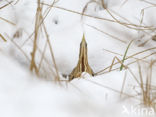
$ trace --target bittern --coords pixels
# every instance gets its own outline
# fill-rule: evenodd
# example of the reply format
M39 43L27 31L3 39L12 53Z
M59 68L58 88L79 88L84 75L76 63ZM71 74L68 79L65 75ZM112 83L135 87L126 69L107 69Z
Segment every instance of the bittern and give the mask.
M73 70L69 76L69 81L74 80L72 79L80 77L83 72L86 72L93 76L94 76L94 73L90 66L88 62L87 45L84 34L82 40L80 44L80 48L79 59L77 65Z

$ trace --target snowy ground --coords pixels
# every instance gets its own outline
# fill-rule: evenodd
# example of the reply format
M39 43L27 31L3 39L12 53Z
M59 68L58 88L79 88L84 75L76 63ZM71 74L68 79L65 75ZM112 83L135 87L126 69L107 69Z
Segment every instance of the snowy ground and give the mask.
M0 10L0 33L8 40L5 43L0 37L0 117L105 117L103 116L110 117L118 116L122 117L155 116L153 111L150 107L147 113L142 114L139 106L141 103L141 96L136 97L129 97L133 95L141 94L140 89L132 73L128 70L118 71L120 69L108 72L108 69L93 78L87 74L82 74L82 78L75 79L68 83L62 82L60 84L52 81L52 77L48 68L52 66L50 54L47 51L46 55L49 66L45 62L45 66L48 72L43 72L43 76L47 75L48 78L39 78L29 72L30 60L30 52L32 52L33 43L31 39L27 40L34 30L37 0L19 0L16 5L16 0L14 0L10 5ZM123 56L130 41L134 40L129 48L127 56L146 50L149 48L154 48L148 51L139 54L125 61L125 65L142 58L151 54L152 52L152 56L148 57L143 60L139 61L141 67L144 80L149 75L150 67L149 67L151 60L155 60L155 41L151 39L155 35L156 19L156 0L148 0L149 3L139 0L117 0L105 0L108 9L113 14L113 18L101 5L94 3L89 4L85 12L85 14L90 16L82 18L77 12L81 13L89 0L59 0L50 11L44 22L52 45L57 67L60 74L69 74L76 65L78 60L79 52L79 48L83 33L84 33L88 44L88 57L89 63L95 73L111 65L112 60L115 56L122 60ZM137 62L129 65L128 66L139 81L139 72ZM39 44L39 48L43 50L45 42L45 36L41 35ZM0 0L0 7L5 5L10 0ZM126 74L126 78L123 95L120 95L125 76ZM156 74L154 64L152 71L152 78L155 78ZM44 0L44 3L50 4L54 1ZM21 49L27 54L28 59L22 54ZM4 18L12 22L11 24L1 19ZM118 68L122 65L118 64L112 67L114 68ZM156 80L152 79L152 85L155 86ZM41 55L38 53L37 61L39 61ZM43 10L47 9L47 5L43 5ZM125 24L135 24L139 26L130 25L122 25ZM116 19L121 23L112 22ZM15 36L18 30L20 36ZM69 10L76 11L77 13L70 12ZM132 108L137 109L134 113ZM127 109L129 113L125 112L125 108ZM68 9L68 11L61 9L60 8ZM143 12L143 8L147 8ZM144 21L140 24L141 20ZM11 41L13 38L14 42Z

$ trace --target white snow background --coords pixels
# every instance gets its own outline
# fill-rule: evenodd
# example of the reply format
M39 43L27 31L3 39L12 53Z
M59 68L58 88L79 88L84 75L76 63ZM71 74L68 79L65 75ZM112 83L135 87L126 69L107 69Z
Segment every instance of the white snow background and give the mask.
M92 77L89 75L84 73L81 78L76 78L67 84L63 82L60 84L53 81L51 76L47 73L48 78L39 78L30 72L29 69L30 63L19 49L11 40L15 33L19 30L20 38L14 38L14 42L19 45L29 58L33 45L31 39L26 42L24 46L21 46L34 30L36 9L37 5L37 0L14 0L10 5L0 10L0 33L7 39L7 43L0 39L0 117L126 117L151 116L149 115L144 115L136 113L123 113L124 110L123 105L130 110L130 106L139 106L141 102L139 99L127 97L127 95L134 95L141 90L140 89L137 83L131 73L127 70L118 71L119 69ZM81 20L81 15L58 8L63 8L81 13L82 13L83 9L90 0L59 0L51 10L44 22L52 45L57 67L60 74L70 74L72 70L76 65L78 60L80 43L84 33L88 46L88 57L89 63L95 73L111 65L113 59L116 55L121 61L122 59L127 47L131 40L134 40L131 45L126 56L129 56L147 49L156 47L156 42L151 38L155 35L156 19L156 0L148 0L148 3L142 0L104 0L107 7L118 21L139 25L143 13L143 23L140 25L150 26L154 28L153 30L137 30L129 28L116 22L112 22L95 18L94 17L104 18L114 20L110 14L98 4L94 2L89 4L85 12L84 13L93 17L89 17L84 16ZM142 69L143 77L146 78L151 60L155 60L155 54L145 59L145 61L139 61ZM128 66L139 80L138 65L136 61L135 63ZM151 50L140 54L134 57L137 58L142 58L150 54L155 52L155 48ZM124 90L125 95L123 94L120 98L120 93L124 79L126 73L127 75ZM152 75L152 83L155 87L156 79L155 81L156 73L154 64ZM43 50L44 43L45 43L44 39L38 43L40 49ZM9 2L9 0L0 0L0 6L3 6ZM132 58L125 61L125 65L136 60L137 59ZM41 1L47 4L51 4L54 0L43 0ZM15 25L6 22L1 18L4 18L14 23ZM48 62L51 58L48 52L46 54ZM121 64L118 64L112 68L119 68ZM121 40L117 40L109 35L112 35ZM95 27L101 31L101 32L91 27L91 26ZM99 4L101 0L96 0ZM43 9L44 9L48 6L45 5ZM143 12L143 8L147 8ZM139 46L146 42L143 46ZM48 65L52 65L50 61Z

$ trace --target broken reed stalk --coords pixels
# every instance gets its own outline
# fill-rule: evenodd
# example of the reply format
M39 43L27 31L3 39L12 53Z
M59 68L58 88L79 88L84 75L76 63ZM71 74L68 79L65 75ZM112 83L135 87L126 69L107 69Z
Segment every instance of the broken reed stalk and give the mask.
M94 29L112 38L123 43L126 43L126 41L122 40L121 39L117 37L112 35L112 34L105 32L102 30L94 26L88 24L84 24L87 25L89 27Z
M153 64L155 64L156 61L151 61L151 63L149 67L149 71L146 78L146 83L145 87L146 85L145 89L146 89L144 93L145 95L144 100L143 98L144 102L144 105L151 107L151 106L154 107L155 107L155 97L156 99L155 95L154 97L152 91L153 89L151 87L152 83L151 85L152 81L152 78Z
M115 56L112 61L112 64L110 65L109 72L112 71L112 68L115 61L116 59L126 70L127 68L127 66L123 64L123 63L119 58Z
M43 15L42 18L43 16L42 20L38 26L39 27L44 21L50 12L56 2L55 0L54 0L51 5L48 6L48 7L43 14ZM27 40L26 38L22 45L22 48L29 40L29 38L30 40L35 33L35 31L34 31L28 36ZM45 5L43 3L40 4Z
M152 47L152 48L147 49L136 53L129 56L124 59L127 60L134 57L135 56L136 56L149 51L151 50L155 50L156 48L156 47ZM139 59L127 64L128 65L135 63L139 60L141 60L153 55L156 54L156 52L154 52L146 56L141 58L142 59ZM111 66L109 66L104 69L100 70L100 71L95 73L95 75L99 75L104 73L105 70L110 69ZM113 65L113 66L118 64L121 62L115 62ZM111 71L119 69L120 68L115 68L117 69L112 69ZM106 71L106 73L107 73L107 72Z
M21 0L17 0L14 4L15 5Z
M116 90L118 89L113 89L113 88L102 84L94 81L92 80L85 79L85 81L87 81L98 86L109 90L119 94L121 93L121 91ZM126 96L128 98L132 98L138 101L139 100L141 100L134 95L131 95L127 93L123 92L122 93L122 95Z
M36 14L35 29L34 34L33 49L31 56L32 56L31 58L31 62L30 69L31 71L35 70L35 72L38 76L39 75L39 71L41 68L42 62L45 57L44 56L46 50L47 44L48 46L50 51L51 57L52 55L52 59L54 66L56 75L55 73L54 77L55 75L55 81L60 81L60 79L58 71L56 64L55 59L52 48L50 41L49 36L47 32L46 27L44 24L44 20L49 13L52 7L48 7L45 12L45 16L43 18L42 13L42 5L40 1L41 0L38 0L38 4ZM41 59L39 65L39 67L37 67L37 63L35 62L35 58L36 52L38 48L37 41L39 41L39 30L41 34L42 33L45 33L46 38L46 42L43 52L41 52ZM53 5L55 2L55 1L51 4ZM32 32L32 34L31 37L33 34Z
M153 65L154 65L156 61L151 61L151 63L149 67L149 71L148 71L145 84L145 87L140 87L142 88L143 98L143 104L148 107L153 107L156 111L155 105L156 107L156 103L155 100L156 102L156 97L154 93L153 95L152 89L153 91L152 87L152 83L151 85L152 81L152 75ZM141 71L141 68L139 68L140 70ZM143 83L140 84L144 85ZM141 74L141 72L139 73Z
M111 22L118 23L127 27L128 28L136 30L151 30L156 29L156 28L149 26L141 26L141 27L138 25L124 22L119 21L117 22L113 20L105 18L99 17L94 16L79 12L68 9L62 7L56 6L52 6L55 8L69 12L74 13L80 15L81 15L92 18L100 20L107 21ZM43 3L42 2L43 5L50 6L49 4ZM134 27L129 27L132 26Z
M56 63L53 51L52 46L50 42L49 36L46 29L44 22L43 25L42 23L43 27L47 40L47 41L49 48L52 59L55 69L56 74L55 77L55 81L60 81L60 79L57 66Z
M0 10L10 5L13 1L9 2L3 6L1 8L0 6Z
M33 45L33 49L31 55L31 60L30 69L33 73L33 70L35 70L35 72L38 76L38 70L35 62L35 58L37 47L37 42L39 34L39 28L41 27L37 26L40 24L41 18L42 10L40 2L40 0L38 0L37 3L38 3L37 8L36 14L35 27L35 32Z
M108 21L114 22L124 26L130 29L139 30L152 30L153 28L156 29L154 27L140 26L136 24L129 23L123 22L117 19L111 12L112 11L108 9L104 2L104 0L101 0L101 3L94 0L92 0L87 3L86 4L83 9L82 14L81 12L82 17L85 16L91 17L89 16L91 15L85 15L85 11L86 11L89 4L91 3L95 3L99 5L103 5L102 6L106 11L113 19L113 20L102 18L94 17L92 18L102 19Z
M113 51L105 49L102 49L108 52L122 57L123 55ZM147 61L146 60L135 57L131 57L135 59L135 60L139 60L149 64L151 63ZM155 64L154 66L156 66ZM152 55L153 55L153 54L152 53Z
M44 46L43 51L41 54L41 58L39 63L38 72L40 72L41 66L44 59L47 46L47 40Z
M5 43L7 41L3 35L1 34L0 33L0 37Z
M120 99L123 93L126 81L127 74L127 70L124 75L124 77L121 90L120 93Z
M156 4L145 0L140 0L143 2L147 3L151 5L156 6Z
M8 23L9 24L11 24L13 26L17 25L16 24L2 17L0 17L0 20L2 20Z
M127 66L128 66L135 63L140 60L142 61L147 58L151 56L156 54L156 52L154 52L148 55L138 59L127 64ZM110 71L112 71L118 70L120 68L115 68ZM108 73L109 71L107 71L100 74ZM110 66L106 68L105 69L104 71L108 69L109 67L110 69ZM119 62L118 61L118 63L119 63ZM147 62L146 61L146 63L147 63ZM149 63L148 62L148 64L149 64ZM98 75L99 75L99 74L98 73Z
M126 23L124 23L119 20L111 13L111 11L106 7L106 5L105 5L104 0L101 0L102 6L103 6L103 8L107 11L108 14L114 19L115 22L117 22L118 24L122 25L130 29L134 29L134 30L140 30L140 29L137 28L139 26L135 24L131 24L131 25L126 25ZM145 27L141 25L139 27ZM131 26L134 26L134 27L131 27ZM142 30L142 29L141 30Z
M128 69L130 74L131 74L139 87L140 91L140 92L137 96L141 97L141 105L145 106L146 107L152 107L156 112L156 96L154 92L153 93L154 88L151 83L152 83L152 73L153 65L154 65L156 61L151 61L151 64L150 64L148 69L146 73L147 77L145 77L147 78L143 77L143 73L141 67L139 63L139 61L137 61L138 65L139 75L139 81L138 79L134 73L133 73L131 69Z

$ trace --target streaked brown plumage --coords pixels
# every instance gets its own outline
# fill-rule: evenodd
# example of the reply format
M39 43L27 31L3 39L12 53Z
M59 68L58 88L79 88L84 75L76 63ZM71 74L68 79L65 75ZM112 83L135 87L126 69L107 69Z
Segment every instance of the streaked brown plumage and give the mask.
M84 35L83 36L80 46L79 60L77 65L73 70L69 76L69 81L74 79L75 78L76 78L81 76L82 72L86 72L93 76L94 75L93 71L90 66L88 62L87 47L87 43L86 43Z

